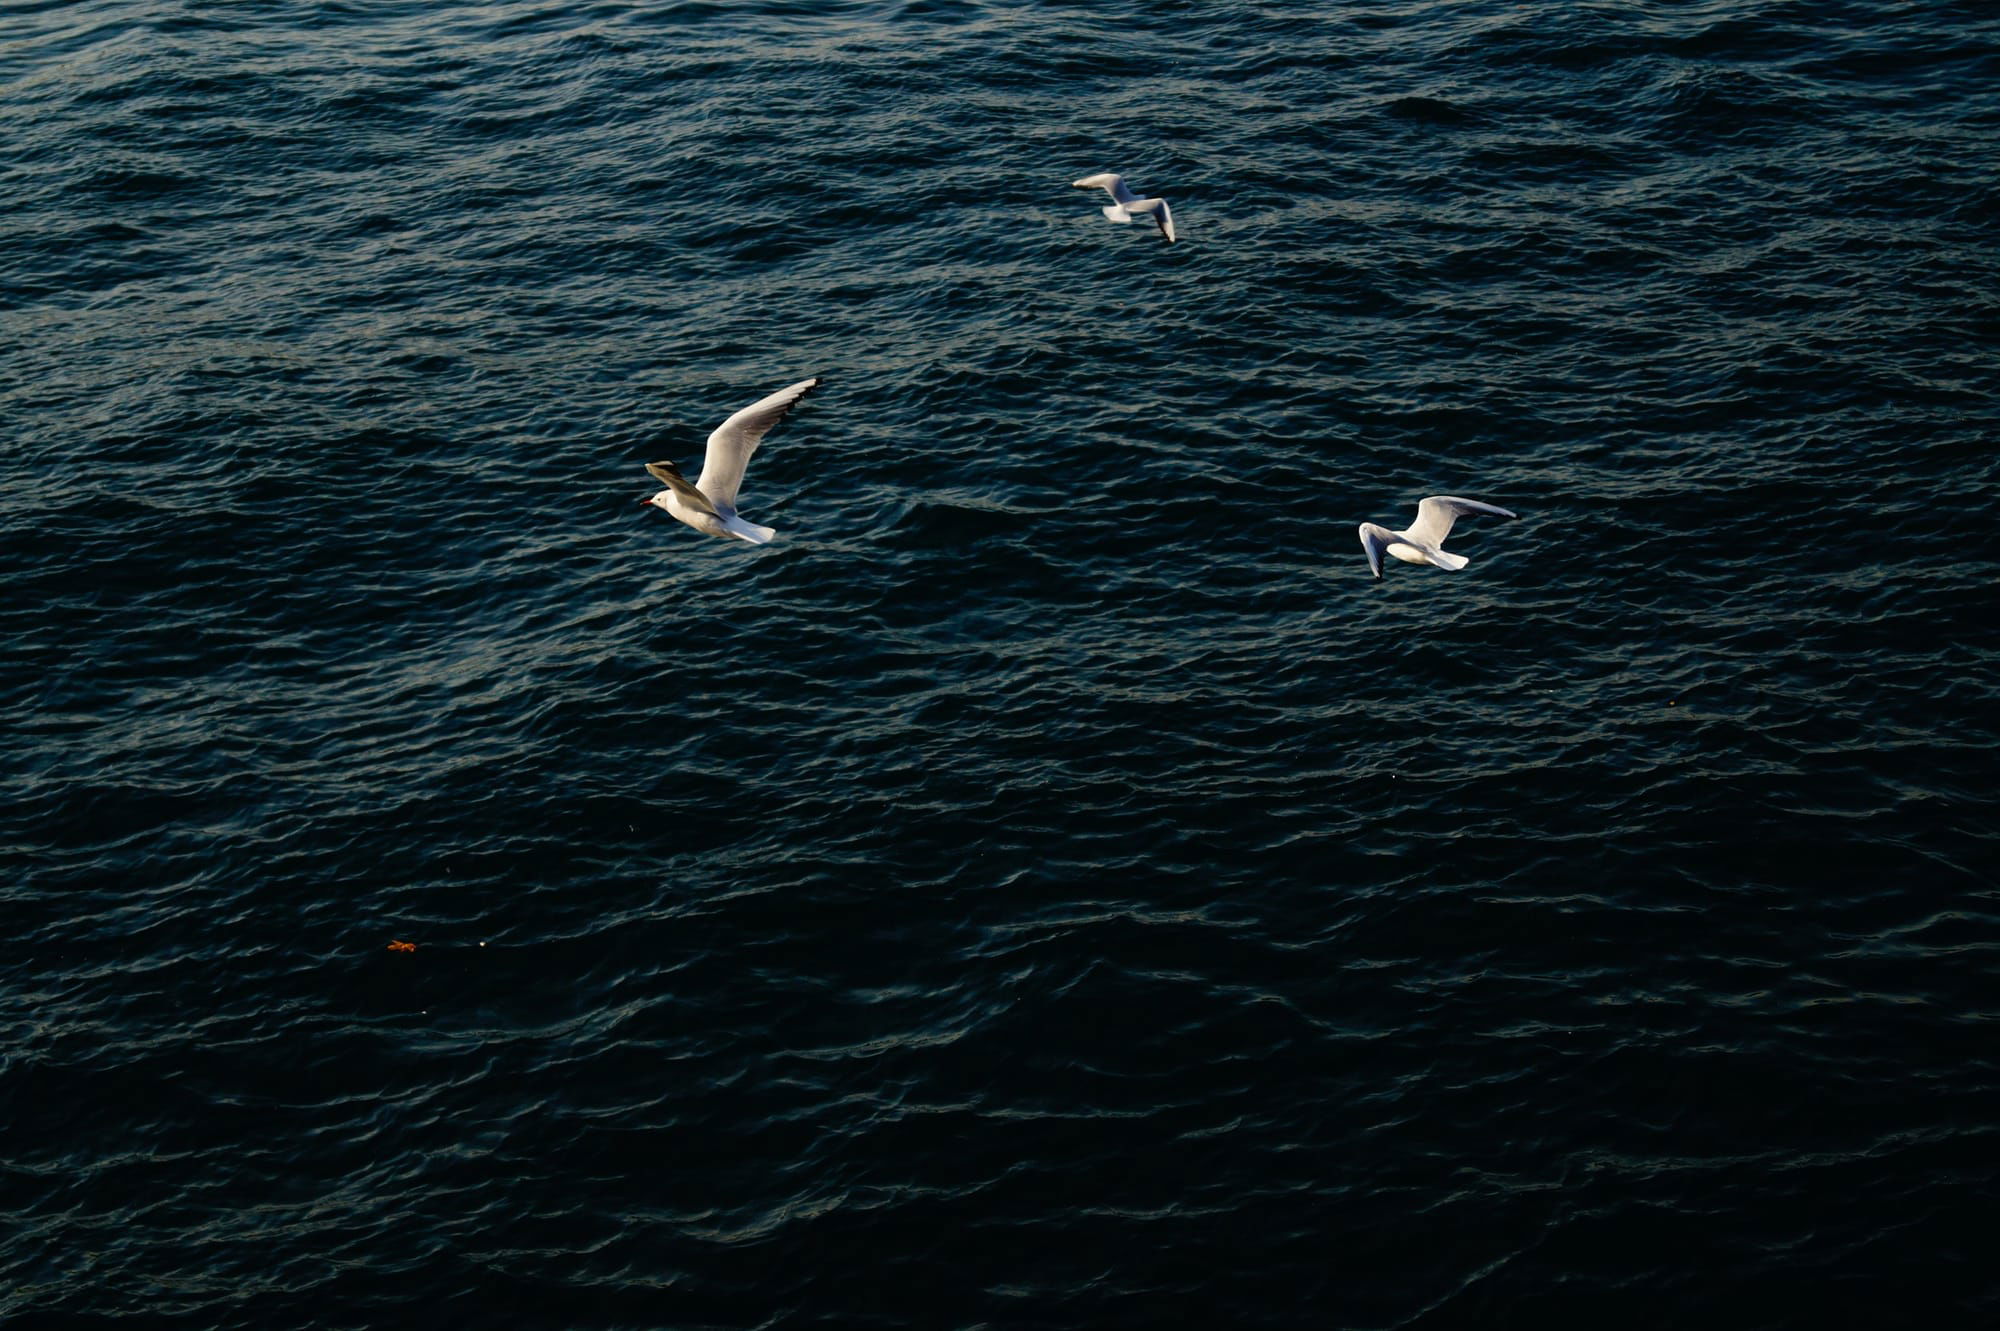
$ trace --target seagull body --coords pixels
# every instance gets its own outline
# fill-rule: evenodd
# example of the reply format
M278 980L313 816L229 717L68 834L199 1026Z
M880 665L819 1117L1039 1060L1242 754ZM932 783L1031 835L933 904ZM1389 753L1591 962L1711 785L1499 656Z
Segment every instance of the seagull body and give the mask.
M1166 242L1173 243L1177 239L1171 212L1165 198L1143 198L1133 193L1120 174L1100 173L1073 182L1073 187L1106 189L1115 203L1102 209L1104 216L1114 222L1130 224L1136 213L1148 213L1158 225Z
M703 468L697 481L690 484L673 462L647 463L647 471L668 487L640 501L660 508L691 527L710 535L767 544L775 534L774 529L747 522L739 516L734 503L747 465L762 439L822 379L815 377L788 386L733 414L708 436Z
M1381 578L1383 552L1405 562L1432 565L1454 571L1464 568L1469 562L1466 557L1441 550L1442 543L1458 517L1470 514L1485 514L1516 518L1513 512L1490 504L1449 496L1433 496L1420 501L1417 521L1404 531L1393 531L1374 523L1359 524L1359 536L1375 577Z

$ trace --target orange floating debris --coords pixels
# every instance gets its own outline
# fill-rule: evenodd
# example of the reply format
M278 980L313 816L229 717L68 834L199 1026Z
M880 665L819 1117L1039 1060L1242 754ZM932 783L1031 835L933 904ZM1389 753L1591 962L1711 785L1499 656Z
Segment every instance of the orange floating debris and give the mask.
M391 940L386 949L393 952L413 952L417 949L415 943L399 940Z

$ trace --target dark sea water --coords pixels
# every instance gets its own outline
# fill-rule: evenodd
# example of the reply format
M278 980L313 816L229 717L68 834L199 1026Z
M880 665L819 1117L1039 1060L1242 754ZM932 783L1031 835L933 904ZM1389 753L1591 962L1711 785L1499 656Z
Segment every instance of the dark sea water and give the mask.
M29 1328L1940 1327L2000 1322L2000 626L2000 11L1987 3L1035 3L1030 0L388 3L5 0L0 48L0 1323ZM811 373L827 382L765 442L741 499L774 544L723 543L640 507L649 459L699 467L705 433L731 410ZM1405 525L1426 494L1471 495L1518 511L1453 530L1468 569L1366 568L1355 524ZM1172 200L1181 240L1107 223L1074 178L1108 169Z

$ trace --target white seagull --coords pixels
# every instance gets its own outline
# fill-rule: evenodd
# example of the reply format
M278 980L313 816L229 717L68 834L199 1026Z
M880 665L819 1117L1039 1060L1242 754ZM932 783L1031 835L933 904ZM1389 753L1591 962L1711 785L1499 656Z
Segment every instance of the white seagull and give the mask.
M1148 213L1154 218L1167 242L1172 243L1177 239L1171 212L1165 198L1142 198L1134 194L1126 184L1122 176L1114 173L1099 173L1073 182L1073 187L1090 188L1105 188L1115 203L1102 209L1104 216L1111 221L1128 224L1134 220L1133 213Z
M739 538L757 544L769 543L776 531L746 521L739 516L734 503L746 468L761 440L821 379L817 376L788 386L733 414L708 436L703 467L697 482L690 484L673 462L647 463L647 471L669 488L640 500L711 536Z
M1487 514L1515 518L1514 512L1493 505L1456 497L1434 496L1420 500L1417 521L1404 531L1393 531L1374 523L1360 523L1359 536L1375 577L1381 578L1381 556L1385 552L1402 561L1419 564L1427 563L1449 570L1460 570L1470 562L1466 557L1441 550L1441 545L1458 517L1470 514Z

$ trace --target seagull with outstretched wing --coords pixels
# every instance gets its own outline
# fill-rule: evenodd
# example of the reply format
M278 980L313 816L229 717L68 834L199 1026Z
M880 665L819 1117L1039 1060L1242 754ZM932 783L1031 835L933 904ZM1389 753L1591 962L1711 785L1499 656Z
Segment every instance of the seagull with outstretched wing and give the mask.
M1382 555L1386 553L1405 562L1432 565L1449 570L1463 569L1470 561L1465 557L1445 551L1440 547L1458 517L1475 513L1515 518L1514 512L1487 503L1448 496L1432 496L1420 501L1417 521L1403 531L1393 531L1374 523L1360 523L1359 536L1375 577L1381 578Z
M748 463L764 437L822 380L815 377L788 386L733 414L708 436L703 468L697 481L691 484L671 461L646 464L648 472L668 488L640 500L709 535L741 539L758 544L768 543L775 534L774 529L747 522L736 512L736 498Z
M1148 214L1154 219L1167 243L1175 242L1177 237L1171 212L1164 197L1141 198L1129 188L1121 175L1114 173L1099 173L1072 182L1074 187L1105 189L1115 202L1101 210L1110 221L1127 224L1134 222L1134 214Z

